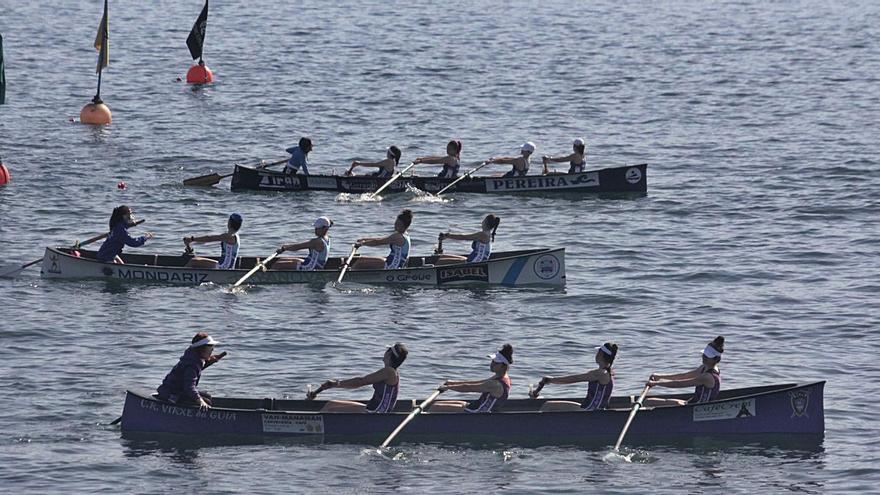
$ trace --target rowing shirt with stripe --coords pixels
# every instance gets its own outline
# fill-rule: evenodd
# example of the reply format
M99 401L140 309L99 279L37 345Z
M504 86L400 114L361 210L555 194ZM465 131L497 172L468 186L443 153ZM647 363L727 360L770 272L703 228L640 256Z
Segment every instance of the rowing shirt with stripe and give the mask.
M398 394L399 384L395 385L390 385L384 382L373 383L374 392L372 397L366 405L366 411L370 413L386 413L391 411L395 406Z
M491 254L491 241L485 243L475 239L472 243L472 251L467 257L466 262L471 263L483 262L489 259Z
M503 177L510 177L525 176L528 174L530 167L530 162L531 156L525 160L525 166L522 170L518 170L514 164L512 170L502 176Z
M610 399L614 385L613 377L608 369L609 375L609 382L606 384L601 384L599 380L589 381L587 395L581 404L581 408L587 411L599 410L606 408Z
M585 164L585 160L578 164L573 161L572 161L570 163L570 168L568 172L570 174L582 173L584 172Z
M717 399L720 392L721 380L719 371L713 368L708 370L703 366L703 373L707 372L713 377L714 385L710 388L700 385L696 386L694 396L687 403L696 404L713 401Z
M221 241L221 254L217 269L233 269L235 266L240 245L240 239L238 233L234 234L235 239L235 243L228 243L224 241Z
M305 271L310 271L318 269L323 269L329 256L330 246L330 239L323 237L319 237L324 246L323 251L317 251L310 247L308 256L298 265L298 270Z
M468 404L464 409L465 412L474 413L489 413L493 412L507 400L511 386L511 381L507 374L498 379L502 386L503 392L500 397L494 397L488 392L482 393L479 399Z
M406 264L408 258L410 247L410 238L408 234L402 234L404 241L403 245L390 244L390 253L386 259L384 268L387 270L403 268Z
M460 160L455 156L454 165L450 166L449 164L444 163L441 171L438 175L438 177L443 178L456 178L458 175L460 167Z
M393 171L394 170L390 171L384 168L380 168L376 173L370 174L374 177L381 178L389 178L393 175Z

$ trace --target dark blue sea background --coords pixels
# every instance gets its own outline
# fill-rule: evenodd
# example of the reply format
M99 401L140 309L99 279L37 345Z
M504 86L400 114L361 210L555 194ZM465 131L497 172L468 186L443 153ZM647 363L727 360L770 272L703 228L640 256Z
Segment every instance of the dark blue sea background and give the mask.
M0 491L8 493L273 493L470 493L497 489L513 493L810 493L875 491L880 478L876 392L880 318L880 177L877 173L880 112L880 4L871 1L465 2L217 0L211 3L204 56L217 82L199 90L175 80L192 64L184 41L203 4L198 1L110 1L110 61L100 94L113 110L113 124L98 128L71 121L96 92L94 37L103 5L98 0L51 2L0 1L8 100L0 109L0 153L13 181L0 189L1 263L31 262L49 245L67 245L105 231L113 206L130 204L157 238L133 252L179 254L183 235L219 233L230 211L243 214L242 255L267 256L281 243L308 239L315 216L333 217L334 255L343 256L354 238L387 233L398 210L413 209L413 252L429 254L441 230L473 231L488 211L502 216L495 250L565 246L568 281L564 289L448 289L356 286L182 287L43 280L38 266L0 284ZM541 375L588 370L596 346L609 339L619 343L615 393L637 395L649 373L683 371L699 364L699 349L718 334L728 338L722 368L725 388L826 380L826 435L817 447L741 443L635 446L637 463L606 463L603 448L403 444L396 460L363 454L365 444L208 444L124 439L111 421L120 415L126 388L154 388L198 330L219 338L230 356L204 374L201 386L219 396L301 397L307 384L374 371L388 342L404 341L412 351L402 370L402 399L422 399L443 379L487 377L485 355L507 341L516 347L512 396L522 398ZM442 154L448 139L462 139L464 164L517 152L523 141L535 141L538 155L567 153L575 137L585 137L590 168L648 162L649 193L637 198L452 195L438 202L411 191L371 203L324 192L286 194L232 193L227 180L212 188L184 188L183 178L278 158L304 134L313 137L312 172L341 173L353 159L380 159L389 144L399 145L406 163L417 155ZM580 396L583 386L552 386L544 395ZM370 391L327 392L321 397L366 399ZM446 251L467 253L467 244L447 242Z

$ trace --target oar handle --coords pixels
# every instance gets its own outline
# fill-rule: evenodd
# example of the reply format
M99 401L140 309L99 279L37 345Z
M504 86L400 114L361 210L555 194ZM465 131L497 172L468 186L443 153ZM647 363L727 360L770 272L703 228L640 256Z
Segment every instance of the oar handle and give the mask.
M227 355L227 351L225 351L215 355L211 356L206 362L204 366L203 365L203 370L214 364Z
M105 238L109 236L110 232L108 232L93 237L82 242L77 241L70 249L77 249L82 246L90 244ZM145 222L145 218L134 222L132 226L136 226L141 224Z

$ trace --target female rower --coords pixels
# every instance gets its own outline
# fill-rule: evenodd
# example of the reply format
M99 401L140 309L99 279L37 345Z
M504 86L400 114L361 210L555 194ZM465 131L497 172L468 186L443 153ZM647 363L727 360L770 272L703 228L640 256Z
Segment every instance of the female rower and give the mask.
M462 149L462 143L458 140L452 140L446 145L446 156L437 156L419 157L412 161L416 164L442 164L443 168L437 177L446 178L457 178L460 166L460 157Z
M304 175L309 175L307 157L313 147L311 139L307 137L301 137L297 145L284 150L291 155L284 169L284 173L290 175L296 174L301 172Z
M428 410L433 413L438 412L452 412L489 413L494 411L504 403L508 397L511 386L511 382L508 373L509 368L513 361L513 349L510 344L506 344L491 357L490 369L494 374L489 379L474 381L447 381L438 388L443 391L450 390L461 392L482 392L478 400L470 402L453 400L435 402Z
M391 145L387 150L385 159L375 162L369 162L353 161L350 167L344 175L348 176L352 175L354 168L359 167L377 167L378 171L369 175L380 178L390 177L395 173L395 168L398 164L402 154L400 149L396 146Z
M298 243L284 244L276 251L280 254L286 251L296 251L308 249L308 254L305 259L298 257L287 257L278 259L272 266L272 270L296 270L309 271L319 269L323 269L328 258L330 250L330 239L328 235L329 228L333 226L333 221L326 217L319 217L314 222L315 237L309 241Z
M375 269L391 270L404 268L408 259L410 248L410 238L407 231L411 224L413 217L412 210L405 209L396 217L393 233L385 237L361 238L356 241L356 246L377 246L388 244L390 248L390 253L386 258L376 257L358 257L357 261L352 265L352 269L358 270Z
M219 342L215 340L206 333L200 332L193 337L191 344L186 350L178 362L166 376L157 390L158 399L183 406L195 405L204 410L210 407L212 403L210 394L198 390L198 385L202 371L225 356L226 352L216 355L212 355L214 348Z
M200 236L190 236L182 238L188 253L192 252L191 243L199 243L220 242L221 252L219 261L210 258L198 257L194 257L186 263L186 267L205 269L234 269L236 264L240 245L240 240L238 232L242 225L243 220L241 215L237 213L232 213L228 219L226 232L221 234Z
M717 399L720 391L721 381L718 365L721 360L721 356L724 351L724 336L718 336L705 347L702 354L702 365L690 371L678 374L662 375L653 373L646 385L650 387L659 386L673 388L695 387L694 396L686 401L678 399L660 398L647 398L644 402L644 406L661 406L695 404L713 401Z
M469 263L476 263L488 260L491 254L491 246L494 241L496 231L500 223L500 218L493 214L489 214L483 220L481 225L482 229L481 231L469 234L441 233L439 239L472 240L472 251L468 256L448 255L443 254L439 255L435 264L439 265L468 262Z
M127 230L136 223L133 220L133 212L128 206L123 205L113 209L109 223L110 233L99 249L97 256L98 261L107 263L111 262L119 264L125 264L120 256L122 253L125 245L133 247L140 247L148 240L154 237L152 233L148 232L141 236L136 238L131 237Z
M585 166L585 141L581 138L576 138L573 143L573 152L567 155L555 157L551 156L542 156L543 166L543 173L548 175L549 171L547 165L549 163L554 163L569 162L570 166L568 174L575 174L584 172Z
M614 384L612 366L618 350L617 343L607 342L597 348L595 360L599 367L585 373L557 377L545 376L539 382L539 389L547 384L568 384L584 382L588 382L587 394L583 401L579 402L550 400L544 403L540 410L541 412L556 411L575 411L579 410L592 411L606 408L612 393Z
M399 387L399 375L398 368L405 360L408 354L407 347L399 342L387 348L383 356L384 367L368 375L342 380L331 379L326 381L316 390L312 391L307 395L307 399L312 400L323 390L334 388L356 389L368 385L372 385L374 390L372 398L366 403L354 401L331 400L327 402L320 412L377 413L386 413L392 411L396 403Z
M530 142L525 142L521 148L521 155L512 157L493 157L488 159L487 163L509 164L513 166L512 170L502 176L503 177L509 177L524 176L528 174L530 163L530 159L536 148L534 144Z

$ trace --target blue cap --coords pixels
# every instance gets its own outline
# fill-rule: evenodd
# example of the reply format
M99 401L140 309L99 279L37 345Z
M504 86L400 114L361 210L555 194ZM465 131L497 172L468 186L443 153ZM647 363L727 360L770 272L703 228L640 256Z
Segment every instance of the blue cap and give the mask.
M240 223L243 221L242 216L238 213L232 213L229 218L229 219L237 222Z

